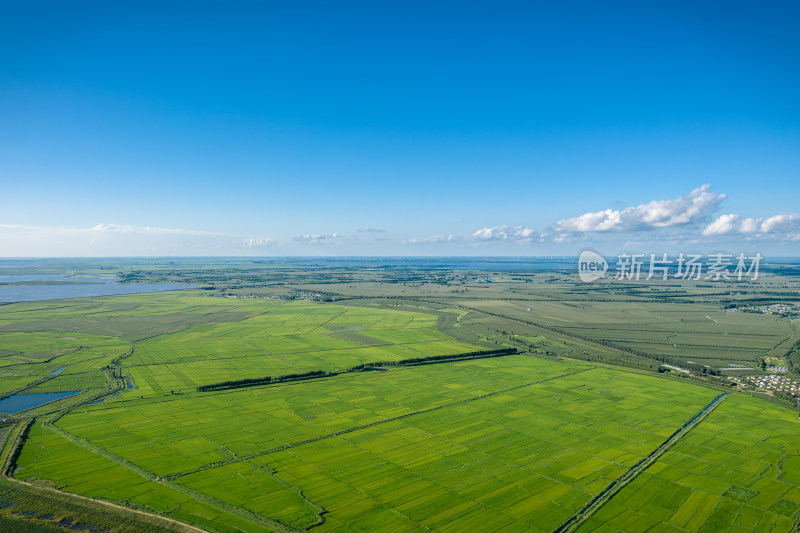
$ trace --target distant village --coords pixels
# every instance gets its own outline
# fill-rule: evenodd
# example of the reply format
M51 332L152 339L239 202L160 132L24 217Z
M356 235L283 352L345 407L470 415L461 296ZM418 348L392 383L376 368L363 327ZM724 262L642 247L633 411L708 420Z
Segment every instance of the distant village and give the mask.
M461 274L449 274L428 274L422 277L424 281L432 283L467 282L488 283L509 282L514 281L514 278L506 275L478 276L469 276Z
M230 293L223 295L227 298L238 299L244 299L251 298L253 299L260 298L268 300L300 300L323 301L334 301L333 296L327 293L315 291L301 290L290 290L288 293L275 295L261 296L254 294L239 295Z
M786 393L794 397L800 397L800 379L791 379L785 376L777 374L768 374L770 375L731 377L728 378L736 383L740 388L753 387L767 391ZM787 369L783 368L777 371L785 372ZM775 369L780 367L771 367Z
M800 314L800 306L795 304L781 303L757 306L752 305L732 307L725 310L728 312L739 312L765 314L778 315L785 317L793 317Z

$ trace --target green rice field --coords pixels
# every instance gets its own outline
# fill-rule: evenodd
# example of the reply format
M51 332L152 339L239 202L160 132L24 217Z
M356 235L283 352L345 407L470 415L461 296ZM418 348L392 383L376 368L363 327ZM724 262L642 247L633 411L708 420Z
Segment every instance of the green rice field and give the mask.
M717 305L698 303L610 302L516 302L465 300L464 306L534 323L579 337L602 342L620 348L723 368L733 365L754 366L760 356L782 354L800 338L797 321L791 321L772 315L751 314L724 310Z
M490 337L467 333L471 308L528 318L532 315L553 329L580 333L578 340L606 331L605 337L650 347L669 331L674 344L764 351L794 333L771 317L642 303L632 312L592 305L578 327L572 307L548 304L521 311L513 303L470 301L442 312L419 308L209 297L195 291L0 306L0 383L5 391L48 392L79 390L84 394L32 411L37 414L13 467L15 479L176 519L208 531L545 531L557 531L608 487L649 456L721 393L719 388L694 381L533 353L396 367L228 390L196 392L199 385L320 370L336 372L367 362L388 362L485 350ZM800 433L796 412L735 393L579 525L580 531L793 531L800 517ZM567 349L562 337L550 341L546 330L523 338L540 346ZM746 326L758 334L741 336L726 348L723 340Z
M654 528L666 531L795 531L800 511L800 426L797 414L744 396L735 396L728 399L701 424L601 509L580 531L642 531Z

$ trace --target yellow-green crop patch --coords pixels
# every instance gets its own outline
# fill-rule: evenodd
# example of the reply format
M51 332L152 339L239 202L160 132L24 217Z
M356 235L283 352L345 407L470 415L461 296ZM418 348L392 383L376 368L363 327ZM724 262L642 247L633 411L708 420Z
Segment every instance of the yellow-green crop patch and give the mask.
M647 470L606 504L580 531L592 531L602 526L607 531L630 530L629 524L656 526L661 523L692 531L763 531L790 532L800 516L800 424L795 413L746 396L729 397L704 421Z
M428 356L445 355L475 351L477 347L453 339L435 328L436 315L393 310L389 311L302 302L273 302L261 302L258 315L240 321L221 324L210 323L195 325L176 333L162 335L136 343L133 354L124 360L140 396L193 390L200 385L223 381L278 375L315 370L341 370L367 362L391 361Z
M786 343L797 339L797 330L791 321L772 315L724 311L718 304L637 302L631 301L622 304L615 302L524 302L493 300L465 300L468 307L557 329L572 335L607 343L653 355L683 358L717 368L738 364L751 367L758 358L781 346L786 346L778 351L782 355L790 347Z
M676 378L522 354L378 369L239 389L197 392L198 385L311 371L339 371L363 364L464 353L485 349L450 337L438 329L436 313L314 302L211 298L197 293L130 295L59 303L16 304L0 307L0 342L8 341L0 355L0 384L8 391L31 384L30 392L92 389L88 399L113 386L117 395L93 404L73 400L68 411L56 403L33 426L16 464L15 477L166 514L212 531L262 531L312 528L316 531L553 531L657 449L721 392ZM796 413L734 394L594 513L582 527L587 530L790 531L800 515L800 462ZM627 326L622 312L597 303L564 305L545 302L519 314L538 313L546 324L599 340L602 328L627 330L626 344L670 342L654 324L660 320L690 344L712 346L718 328L737 327L753 317L705 315L703 307L682 307L691 324L661 304L640 304ZM751 337L737 346L748 352L778 341L784 325L761 317L765 338ZM500 314L514 312L514 302L466 302ZM542 347L550 343L544 331L521 338ZM563 336L558 345L573 350L588 347ZM719 350L735 349L736 340L723 339ZM587 313L580 327L569 322L581 312Z
M50 485L52 480L57 480L55 484L59 489L105 500L125 502L129 505L157 513L184 519L191 515L194 521L225 531L237 531L236 526L243 527L248 531L268 532L273 530L257 523L245 520L225 510L168 487L161 483L147 479L125 467L77 445L36 423L32 428L18 462L18 468L14 474L16 478Z
M619 474L653 449L716 395L714 391L646 376L575 364L553 363L520 355L361 374L349 374L309 383L210 393L195 393L164 399L129 399L77 411L58 420L57 425L153 473L232 505L274 518L279 515L275 502L284 501L286 521L296 525L316 523L318 506L326 511L321 530L371 526L379 515L386 528L466 530L485 524L546 530L566 519ZM267 499L259 489L274 486L285 495Z

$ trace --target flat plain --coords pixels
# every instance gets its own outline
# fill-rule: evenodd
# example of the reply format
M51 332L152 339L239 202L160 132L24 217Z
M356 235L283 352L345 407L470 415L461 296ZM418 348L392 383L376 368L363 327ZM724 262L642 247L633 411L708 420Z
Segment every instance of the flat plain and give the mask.
M52 489L67 502L70 494L119 504L212 531L649 531L793 531L800 522L800 455L797 412L738 393L714 375L669 375L647 372L658 359L695 362L716 368L733 363L756 365L759 357L792 345L798 323L775 316L728 312L710 303L519 300L497 288L503 298L417 296L332 298L315 287L314 298L265 300L196 290L0 305L0 384L3 394L72 391L81 393L9 418L4 449L13 479ZM302 374L322 370L314 378L203 392L197 387L226 381ZM443 361L431 358L508 347L520 350L514 355ZM620 480L625 480L604 503L573 526L571 521ZM699 413L702 419L662 454L658 449ZM91 512L73 509L64 515L99 524ZM359 364L385 362L376 370L340 373ZM152 531L134 522L119 531ZM652 461L642 472L628 479L642 461ZM408 359L432 364L390 366ZM723 400L705 415L702 411L718 396Z

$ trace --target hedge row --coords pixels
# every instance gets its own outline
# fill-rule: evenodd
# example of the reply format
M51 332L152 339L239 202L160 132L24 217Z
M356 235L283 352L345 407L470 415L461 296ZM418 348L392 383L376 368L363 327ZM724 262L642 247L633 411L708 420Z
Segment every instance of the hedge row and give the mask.
M407 359L396 361L370 362L355 366L341 372L330 372L321 370L290 374L274 377L269 376L258 378L252 378L227 381L197 386L196 391L201 392L215 391L248 387L268 384L328 377L351 372L367 371L383 367L411 366L477 358L499 357L518 353L517 348L508 348L504 349L476 351L457 354L424 357Z

